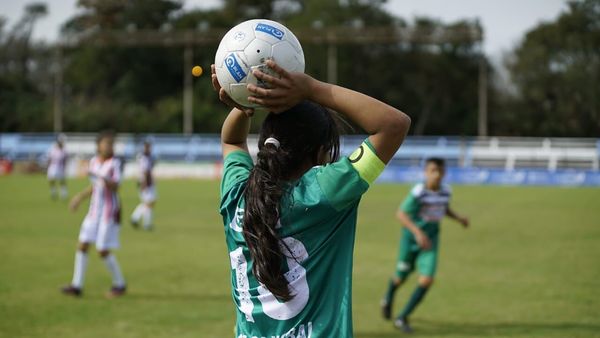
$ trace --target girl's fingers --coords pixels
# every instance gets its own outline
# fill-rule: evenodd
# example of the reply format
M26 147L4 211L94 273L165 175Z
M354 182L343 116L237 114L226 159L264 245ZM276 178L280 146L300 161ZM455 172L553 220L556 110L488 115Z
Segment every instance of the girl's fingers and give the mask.
M223 88L222 87L219 91L219 99L224 102L227 101L228 97L227 94Z
M234 108L236 108L240 110L249 117L253 116L254 114L254 109L252 108L244 107L235 102L226 92L223 88L220 88L219 93L218 91L219 97L219 99L228 106Z
M267 107L266 100L260 97L253 96L249 96L248 99L249 102L260 105Z
M247 85L247 89L257 97L266 98L273 100L277 99L281 100L288 97L288 91L281 89L275 88L277 89L268 89L264 88L251 84Z
M250 96L249 95L248 100L249 102L260 105L266 108L270 109L273 107L281 106L281 100L271 99L262 97Z
M215 91L219 92L221 88L216 75L215 66L214 64L211 64L211 79L212 85Z
M255 96L265 97L269 97L271 91L267 89L260 87L257 86L252 84L248 84L247 87L247 89L252 93L257 95Z
M253 70L253 75L257 78L277 87L288 87L286 83L280 79L276 77L267 74L259 70Z
M277 65L275 61L271 60L267 60L266 64L283 78L290 78L290 76L288 72L284 69L278 65Z
M217 75L212 74L211 77L211 79L212 85L215 91L219 92L221 88L220 87L220 83L219 85L218 80L216 76Z
M285 101L286 100L268 99L263 98L259 97L251 96L247 98L249 102L260 105L265 108L270 112L279 113L289 108Z
M254 103L259 104L266 107L271 107L285 105L287 101L283 98L277 97L253 96L249 96L247 101Z
M222 87L221 89L220 87L219 96L220 100L226 104L231 107L237 107L237 105L229 96Z

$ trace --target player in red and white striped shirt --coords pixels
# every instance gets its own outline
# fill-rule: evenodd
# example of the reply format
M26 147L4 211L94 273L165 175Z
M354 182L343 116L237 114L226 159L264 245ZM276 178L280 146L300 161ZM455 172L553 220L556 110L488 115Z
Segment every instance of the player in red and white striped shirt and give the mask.
M147 230L152 230L153 226L153 209L155 205L157 197L156 188L152 172L155 162L151 152L151 144L149 140L144 142L144 152L138 157L139 171L140 169L139 186L140 204L136 207L131 216L131 223L137 229L141 221L144 229Z
M66 163L67 159L67 154L64 148L64 136L60 135L56 140L56 142L48 152L47 155L48 160L47 171L47 177L50 187L51 199L57 199L57 185L60 186L60 199L67 199L67 190L65 176Z
M107 295L109 297L115 297L123 295L126 289L125 281L116 258L110 251L119 247L120 218L121 211L118 190L121 179L121 161L113 156L113 150L114 136L110 133L101 133L97 140L97 155L90 160L88 174L92 184L73 198L70 204L71 210L75 211L84 198L91 197L89 210L81 226L78 249L76 253L74 273L72 283L61 290L66 295L81 296L88 256L87 252L90 244L95 244L97 250L104 261L112 276L112 287Z

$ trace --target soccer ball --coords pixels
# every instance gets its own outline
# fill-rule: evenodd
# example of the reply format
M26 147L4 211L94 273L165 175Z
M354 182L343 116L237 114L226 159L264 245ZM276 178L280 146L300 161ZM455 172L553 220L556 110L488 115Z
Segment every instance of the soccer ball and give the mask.
M256 104L251 103L246 99L252 94L246 89L247 84L254 84L258 86L269 88L267 84L252 75L252 70L257 68L268 74L277 75L264 64L269 59L273 59L278 65L290 72L304 72L305 66L304 54L301 46L295 35L283 25L274 21L263 19L253 19L241 23L234 27L225 34L220 43L215 56L215 68L218 81L221 86L234 101L244 107L259 108Z

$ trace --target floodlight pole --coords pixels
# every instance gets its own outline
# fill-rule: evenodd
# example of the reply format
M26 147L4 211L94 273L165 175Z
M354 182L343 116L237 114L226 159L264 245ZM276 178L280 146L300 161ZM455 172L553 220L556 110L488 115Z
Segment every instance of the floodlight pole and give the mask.
M63 100L62 90L63 82L62 57L62 49L59 44L56 48L54 57L55 61L54 78L54 91L53 114L53 129L55 133L62 132L63 128L62 117L63 119L63 110L62 112Z
M337 45L333 40L331 33L327 48L327 82L333 84L337 84L338 78L338 66Z
M482 47L482 50L479 59L479 84L478 97L478 137L484 137L488 136L488 124L487 89L487 84L488 80L487 73L487 62Z
M186 135L191 135L193 132L193 82L191 70L193 66L193 50L191 45L187 45L184 47L183 58L183 105L183 133Z

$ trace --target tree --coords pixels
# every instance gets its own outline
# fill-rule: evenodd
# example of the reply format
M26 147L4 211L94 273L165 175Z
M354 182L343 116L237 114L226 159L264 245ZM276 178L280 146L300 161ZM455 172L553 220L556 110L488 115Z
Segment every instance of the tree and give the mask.
M48 13L45 3L32 3L25 6L23 15L8 32L4 30L5 21L0 19L0 131L32 131L49 129L49 120L47 113L48 102L44 93L43 85L46 81L37 79L35 74L31 74L30 70L38 67L45 62L46 50L44 46L31 43L31 36L37 21Z
M504 111L495 117L493 129L497 132L540 136L599 137L600 130L600 0L569 1L569 8L554 21L541 24L527 33L524 40L514 53L513 59L508 62L512 78L517 88L517 95L510 98L505 104Z
M182 72L181 65L181 49L157 48L96 47L90 44L67 52L66 57L69 61L65 71L65 82L69 87L71 95L66 108L65 123L65 130L93 131L103 128L110 128L118 131L139 132L156 132L161 131L176 132L181 130L181 121L173 117L181 116L181 106L174 105L172 98L180 96ZM134 0L130 1L104 0L80 0L78 5L84 9L83 13L67 21L62 30L66 36L77 37L101 31L113 31L170 29L171 18L181 7L181 2L168 0Z
M415 43L411 40L394 43L365 44L342 42L336 44L338 83L381 99L409 113L414 121L413 133L421 135L440 134L476 134L478 44L468 39L459 38L445 43ZM181 132L183 71L181 47L101 47L90 43L64 50L64 82L65 86L64 127L65 131L93 131L104 128L130 132ZM387 30L402 29L425 35L481 29L477 22L464 21L448 24L422 17L410 23L385 11L383 0L224 0L221 8L183 12L180 1L166 0L78 0L82 11L64 24L63 35L66 39L93 37L100 32L117 32L122 36L136 30L163 31L194 30L198 35L207 29L227 29L239 22L254 17L263 17L280 21L295 31L310 30L317 36L337 28L345 33L358 32L365 27L378 27ZM212 91L208 74L194 81L194 130L198 132L218 132L226 110ZM320 79L327 79L328 45L302 41L306 59L306 72ZM194 63L202 65L207 73L217 48L216 44L194 48ZM29 126L14 124L11 130L21 130ZM255 133L260 126L260 117L252 126Z

